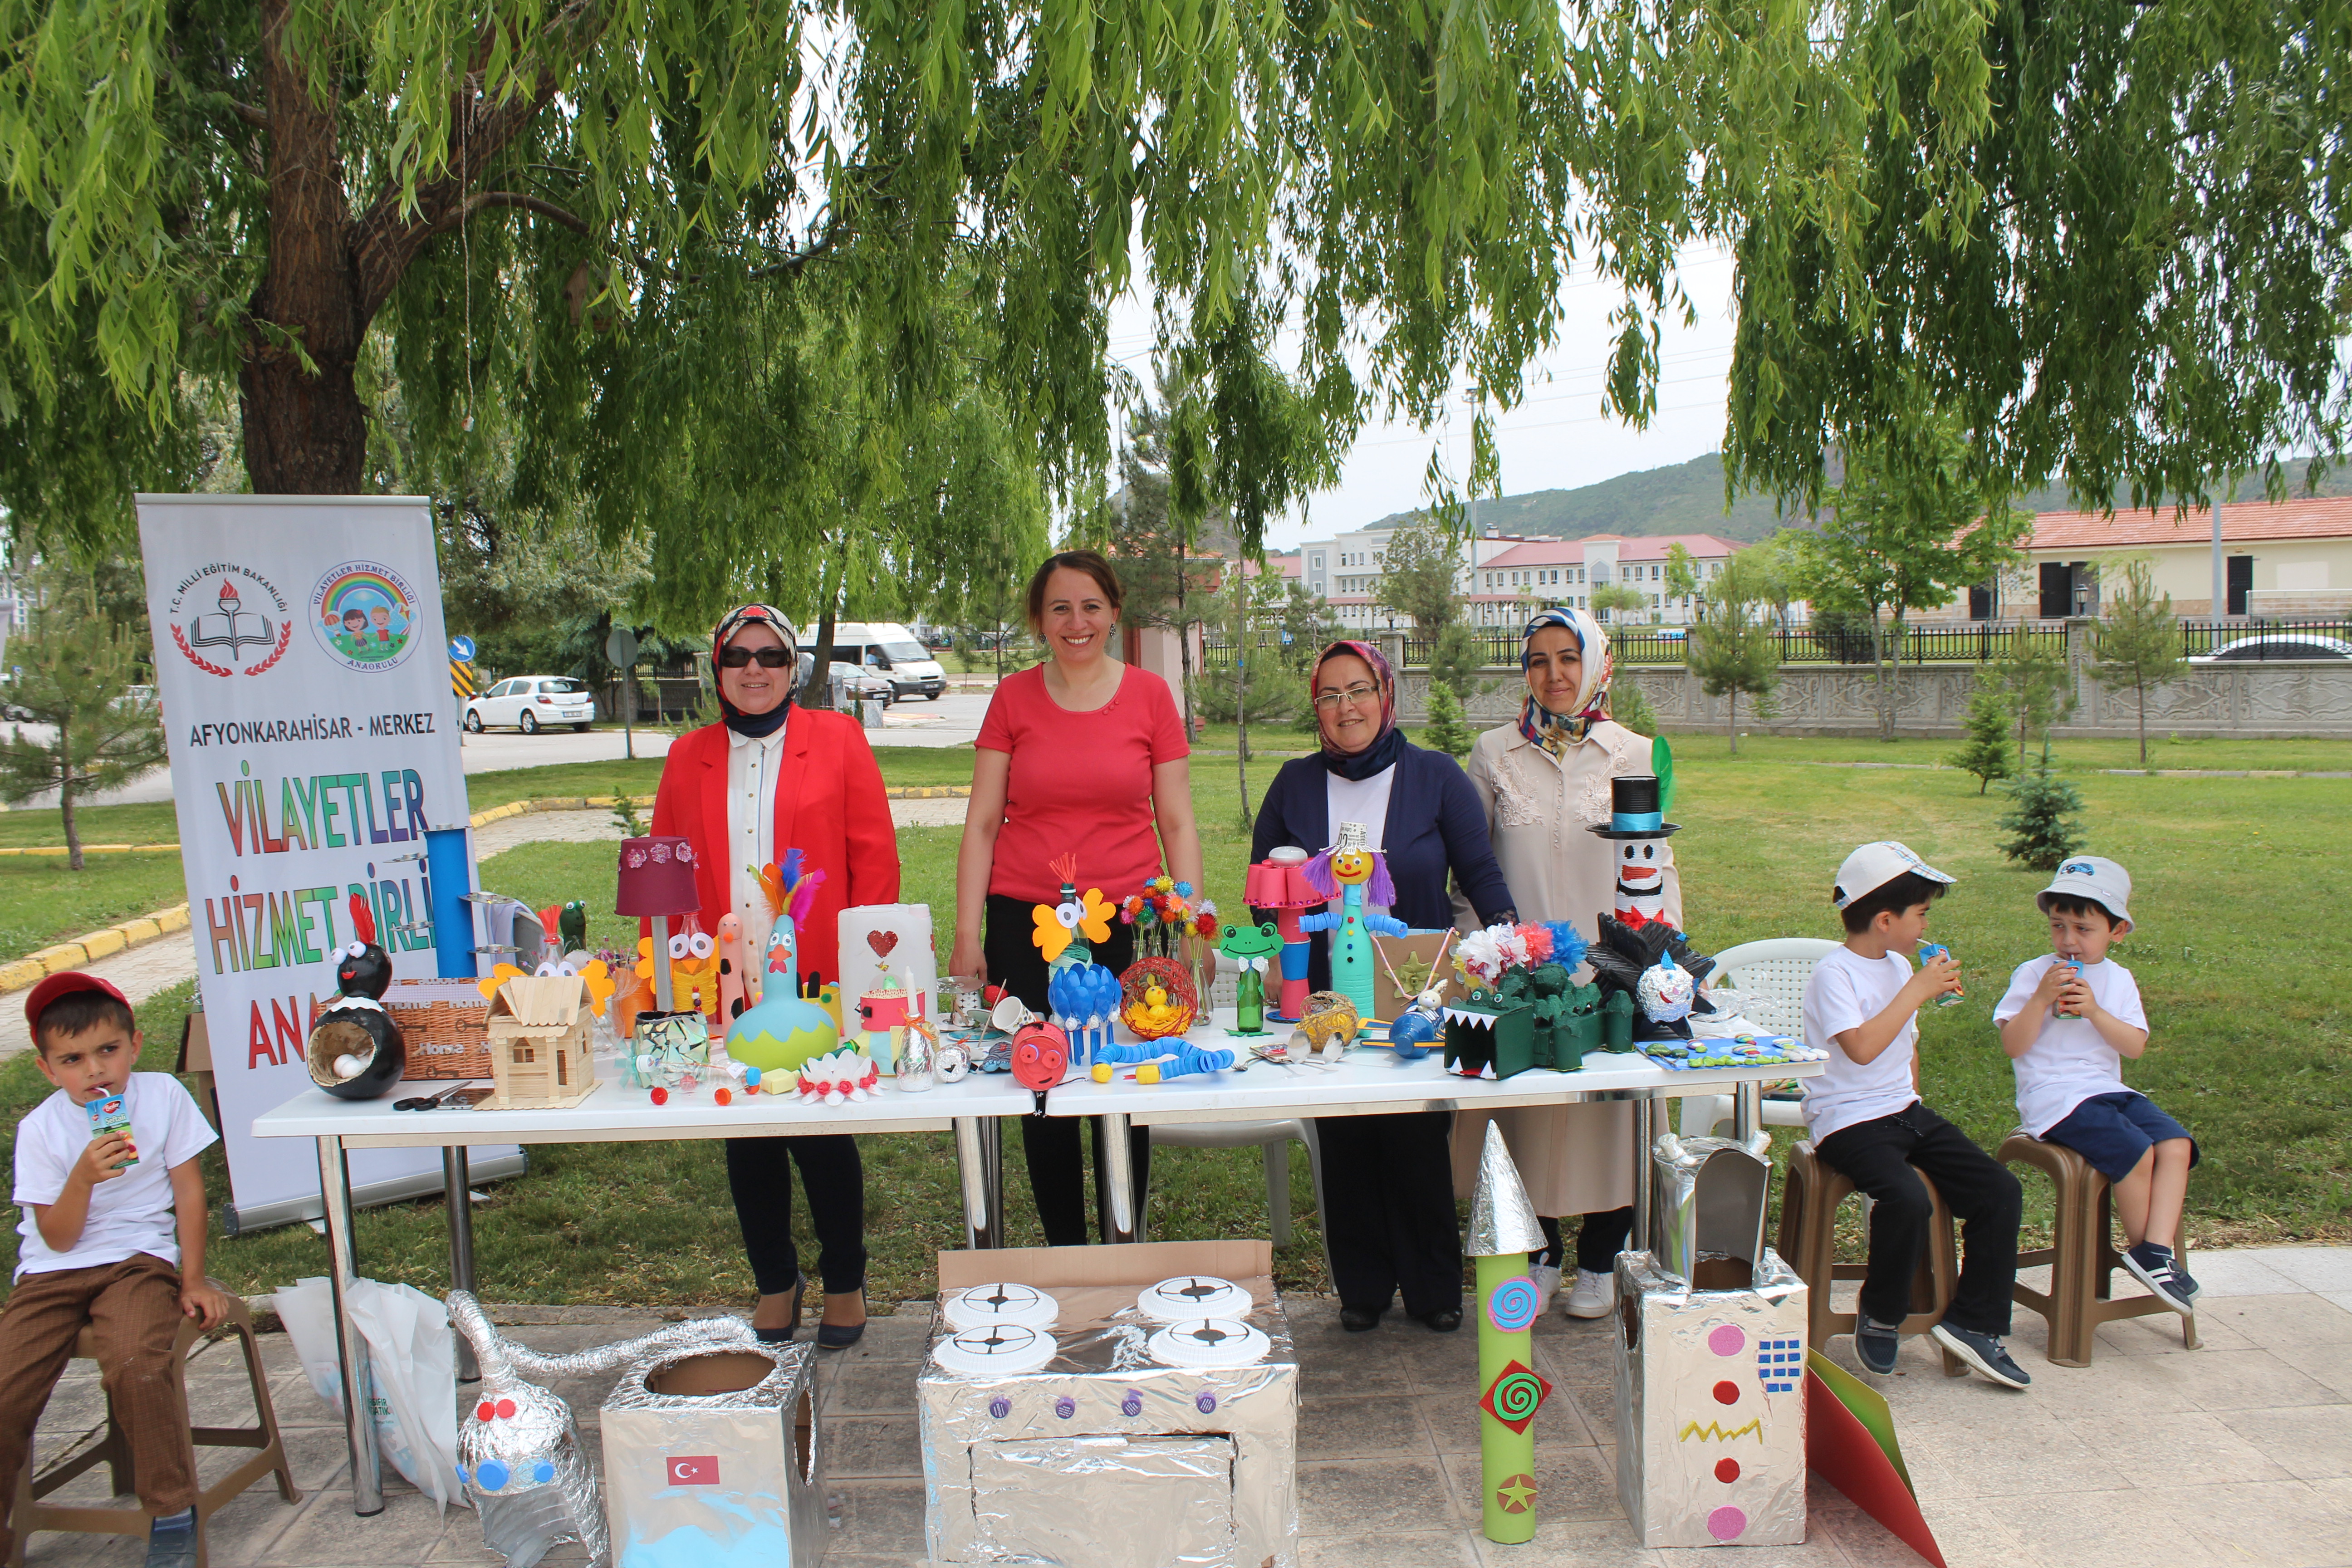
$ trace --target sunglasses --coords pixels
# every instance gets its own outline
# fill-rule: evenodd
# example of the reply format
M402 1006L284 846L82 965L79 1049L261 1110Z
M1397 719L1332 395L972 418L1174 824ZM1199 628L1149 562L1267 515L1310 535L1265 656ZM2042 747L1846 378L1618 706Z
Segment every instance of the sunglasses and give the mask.
M720 667L731 669L744 668L756 660L763 668L779 669L793 662L792 651L781 647L770 647L754 649L739 647L728 647L719 651L715 661Z

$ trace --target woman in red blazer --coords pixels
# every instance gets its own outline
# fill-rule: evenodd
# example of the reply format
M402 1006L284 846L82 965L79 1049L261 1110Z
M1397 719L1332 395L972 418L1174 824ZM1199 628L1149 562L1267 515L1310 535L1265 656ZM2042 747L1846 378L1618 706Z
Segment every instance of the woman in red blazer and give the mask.
M691 731L670 746L655 803L652 833L688 837L695 847L701 929L715 935L720 917L732 912L742 923L745 953L764 954L772 919L755 872L798 847L808 868L825 873L799 940L800 973L805 986L837 979L837 919L845 907L898 901L901 876L892 816L877 764L861 727L845 715L792 705L798 654L790 624L772 607L753 604L731 611L714 632L713 658L722 722ZM760 1297L751 1322L763 1340L788 1341L798 1324L805 1285L791 1231L791 1163L798 1164L819 1247L824 1305L816 1337L820 1348L839 1349L857 1342L865 1323L862 1164L852 1135L726 1140L728 1178Z

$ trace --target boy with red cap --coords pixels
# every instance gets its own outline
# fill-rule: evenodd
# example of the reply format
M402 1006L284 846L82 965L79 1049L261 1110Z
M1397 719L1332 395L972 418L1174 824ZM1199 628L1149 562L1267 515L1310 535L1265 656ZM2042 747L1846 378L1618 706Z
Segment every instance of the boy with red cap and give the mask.
M91 974L69 972L50 976L35 987L25 1005L42 1073L58 1089L22 1118L16 1135L14 1197L23 1212L14 1289L0 1315L0 1510L25 1468L35 1426L84 1328L93 1331L103 1382L129 1444L139 1499L152 1515L147 1568L193 1568L196 1556L194 1470L186 1410L176 1388L172 1362L176 1331L184 1318L214 1328L227 1313L226 1298L204 1279L207 1211L197 1156L218 1137L175 1077L133 1070L143 1041L127 1000L117 987ZM130 1125L94 1116L88 1107L117 1100ZM0 1560L16 1545L7 1521L0 1518Z

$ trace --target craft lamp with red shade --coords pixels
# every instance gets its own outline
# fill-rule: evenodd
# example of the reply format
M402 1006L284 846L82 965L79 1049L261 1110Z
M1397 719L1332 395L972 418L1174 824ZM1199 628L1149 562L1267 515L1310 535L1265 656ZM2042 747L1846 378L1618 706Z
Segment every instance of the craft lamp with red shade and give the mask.
M1279 848L1271 852L1268 859L1250 866L1246 870L1244 901L1253 910L1273 911L1283 943L1281 981L1276 1007L1270 1016L1282 1022L1297 1022L1303 1015L1308 986L1309 938L1300 926L1301 912L1320 908L1329 901L1304 876L1308 856L1302 850Z
M656 921L653 952L656 1009L664 1014L674 1010L669 949L672 919L695 912L700 908L696 884L694 850L685 837L650 837L624 839L620 850L615 910L619 916L649 918Z

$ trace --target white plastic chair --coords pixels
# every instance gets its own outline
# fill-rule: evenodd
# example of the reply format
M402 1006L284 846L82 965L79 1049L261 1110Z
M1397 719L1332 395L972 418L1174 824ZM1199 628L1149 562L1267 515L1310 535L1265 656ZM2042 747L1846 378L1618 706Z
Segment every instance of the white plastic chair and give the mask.
M1260 1147L1264 1155L1272 1239L1278 1247L1291 1241L1289 1144L1294 1139L1305 1144L1308 1155L1318 1215L1323 1202L1319 1149L1312 1119L1296 1118L1277 1121L1155 1124L1148 1128L1151 1145L1216 1149Z
M1738 944L1716 955L1717 963L1711 984L1736 990L1748 1000L1742 1015L1776 1034L1802 1036L1802 991L1820 959L1840 944L1821 938L1780 938ZM1683 1098L1679 1119L1682 1137L1706 1136L1731 1115L1732 1100L1729 1095L1704 1094ZM1761 1103L1762 1121L1765 1126L1802 1126L1801 1102L1768 1100Z

